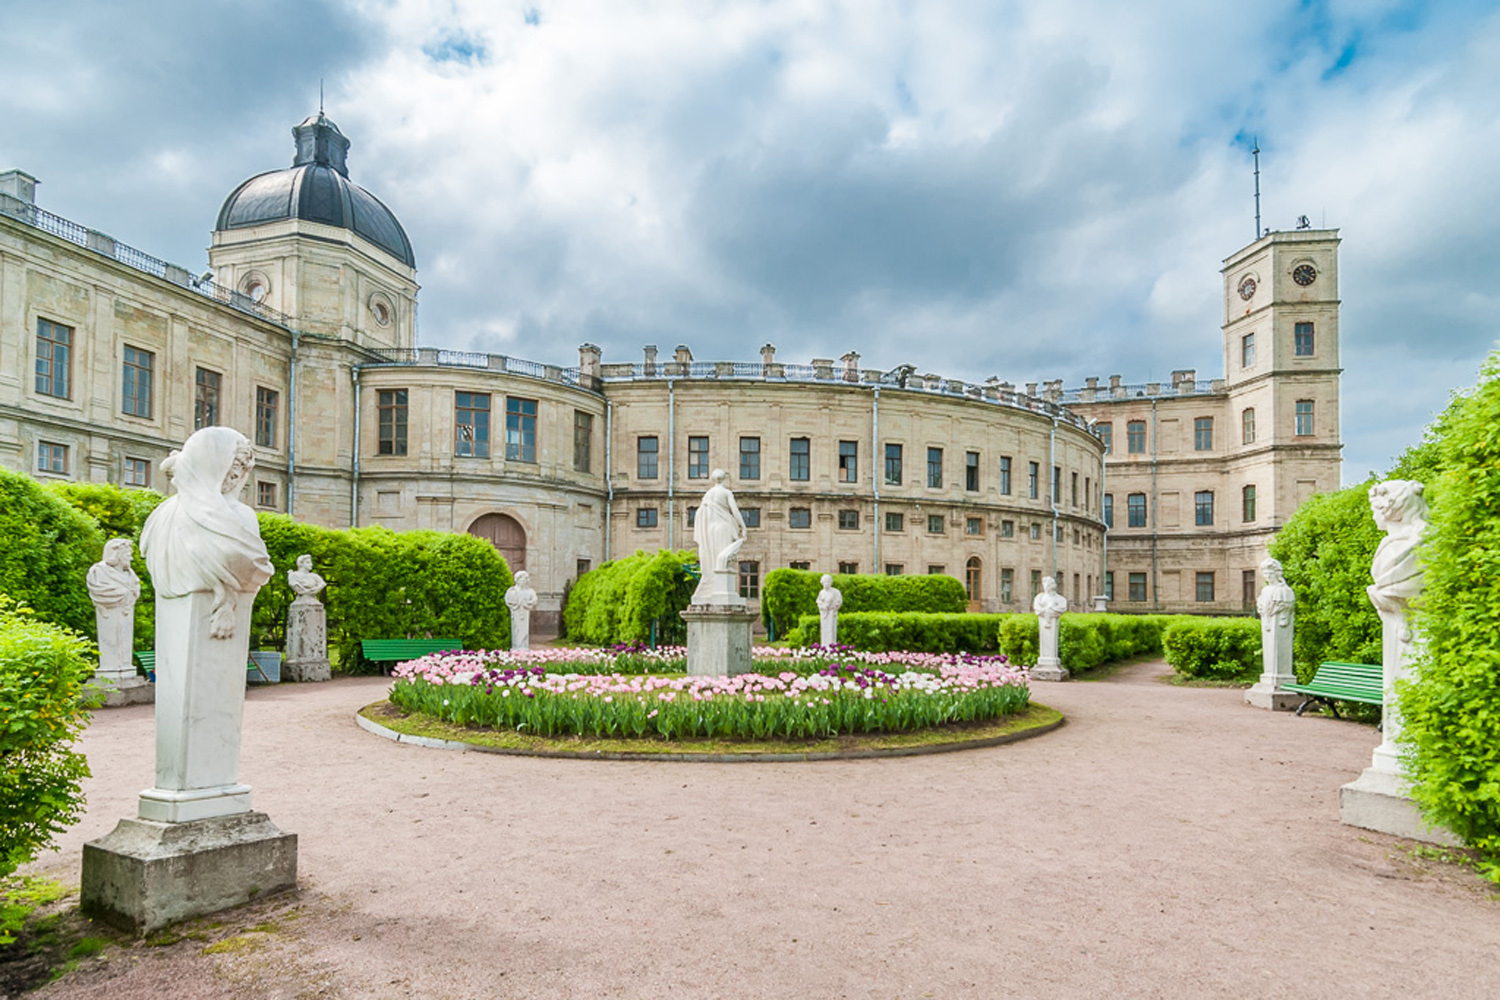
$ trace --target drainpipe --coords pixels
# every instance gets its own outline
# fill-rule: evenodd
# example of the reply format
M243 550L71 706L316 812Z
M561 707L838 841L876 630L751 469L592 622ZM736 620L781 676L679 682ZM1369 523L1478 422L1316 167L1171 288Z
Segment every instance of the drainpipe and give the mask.
M669 414L668 435L669 439L668 458L667 518L667 546L669 550L674 549L675 530L674 514L675 480L675 381L669 378L667 382L669 391Z
M606 497L606 510L604 530L603 562L610 561L611 540L612 505L613 497L611 458L612 454L612 401L606 401L606 434L604 459L607 496Z
M1051 419L1051 425L1049 437L1049 469L1048 467L1050 502L1052 517L1051 534L1052 576L1056 579L1058 572L1057 538L1060 513L1058 503L1061 486L1061 476L1057 471L1056 450L1057 417L1054 409Z
M1158 588L1158 480L1157 397L1152 397L1151 454L1152 476L1151 519L1151 531L1152 557L1151 562L1153 611L1160 611L1160 602Z
M296 417L298 351L300 342L300 332L294 328L291 333L291 352L289 364L288 422L286 511L289 518L293 513L295 486Z
M1099 518L1103 528L1101 532L1101 574L1099 582L1099 594L1105 594L1105 578L1108 571L1108 562L1107 558L1109 525L1103 524L1103 499L1107 491L1107 471L1108 455L1101 455L1099 498Z
M351 372L353 388L353 426L351 500L351 510L350 527L358 527L358 516L360 464L361 422L360 391L360 366L356 364L351 366Z
M883 472L881 460L881 447L879 435L879 408L880 386L876 384L873 389L872 414L872 458L871 465L874 517L874 533L873 551L874 565L871 572L877 573L881 572L880 561L880 540L882 527L880 517L880 495L879 486Z

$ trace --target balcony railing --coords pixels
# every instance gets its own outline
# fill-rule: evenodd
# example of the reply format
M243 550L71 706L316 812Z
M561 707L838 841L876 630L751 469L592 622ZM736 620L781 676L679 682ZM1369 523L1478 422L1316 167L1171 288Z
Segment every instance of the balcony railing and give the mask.
M597 386L587 386L578 367L565 368L507 356L476 352L465 352L433 348L414 348L410 349L365 349L367 360L360 364L360 368L373 368L407 366L436 366L495 371L543 380L563 385L597 390Z

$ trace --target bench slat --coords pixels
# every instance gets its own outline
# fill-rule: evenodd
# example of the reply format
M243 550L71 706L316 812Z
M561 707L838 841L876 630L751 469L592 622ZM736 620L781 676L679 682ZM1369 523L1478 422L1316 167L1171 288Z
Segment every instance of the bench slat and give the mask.
M1313 678L1306 684L1284 684L1285 689L1319 698L1348 701L1379 705L1383 703L1383 687L1382 666L1378 665L1341 662L1334 661L1320 664Z
M462 649L463 644L457 639L393 639L391 640L361 640L363 654L366 659L378 662L411 660L430 653L457 650Z

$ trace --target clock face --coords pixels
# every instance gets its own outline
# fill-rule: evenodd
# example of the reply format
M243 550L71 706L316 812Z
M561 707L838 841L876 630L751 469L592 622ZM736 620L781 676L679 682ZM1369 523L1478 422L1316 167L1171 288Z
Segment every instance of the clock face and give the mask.
M1238 293L1242 299L1248 301L1254 296L1257 288L1257 282L1253 277L1247 276L1241 282L1238 287Z
M1316 280L1317 272L1313 265L1305 263L1296 266L1292 272L1293 280L1300 286L1309 286Z

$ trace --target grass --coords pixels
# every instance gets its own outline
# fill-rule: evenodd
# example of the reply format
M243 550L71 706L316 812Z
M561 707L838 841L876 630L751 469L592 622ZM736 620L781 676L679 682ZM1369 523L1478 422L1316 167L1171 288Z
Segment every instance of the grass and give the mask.
M421 713L407 714L384 700L365 707L360 715L400 734L439 739L522 753L561 753L582 755L616 753L661 757L686 755L829 754L908 750L1014 737L1057 724L1063 717L1058 711L1033 702L1022 712L985 722L959 724L933 729L887 734L865 734L815 740L767 740L763 741L622 739L570 737L550 738L508 731L461 726Z
M1174 673L1168 673L1161 678L1162 682L1176 686L1193 688L1248 689L1254 684L1254 680L1247 679L1203 678L1187 678Z

